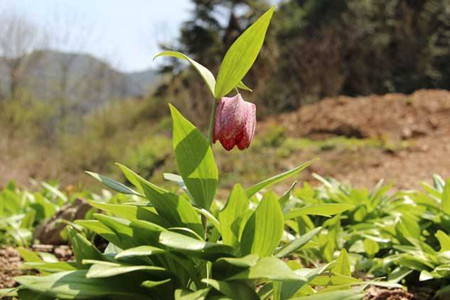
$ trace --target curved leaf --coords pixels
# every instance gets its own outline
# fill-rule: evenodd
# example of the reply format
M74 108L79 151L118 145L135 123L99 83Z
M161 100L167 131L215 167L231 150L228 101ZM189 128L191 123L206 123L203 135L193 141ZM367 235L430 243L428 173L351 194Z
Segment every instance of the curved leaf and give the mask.
M154 59L155 59L162 56L169 56L174 57L188 61L200 75L203 79L207 85L213 96L214 96L214 93L216 81L213 74L205 67L199 63L187 56L182 53L174 51L163 51L155 56Z

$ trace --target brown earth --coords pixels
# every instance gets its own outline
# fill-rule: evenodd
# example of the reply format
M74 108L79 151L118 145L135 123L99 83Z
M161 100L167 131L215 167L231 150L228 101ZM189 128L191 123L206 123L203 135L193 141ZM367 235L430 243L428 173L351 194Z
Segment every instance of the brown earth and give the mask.
M11 247L5 248L0 248L0 289L7 288L11 288L17 285L15 281L14 277L22 274L19 268L21 262L21 258L18 252Z
M12 247L5 247L0 249L0 289L7 288L12 288L18 285L14 278L14 277L19 276L24 274L20 268L21 263L22 264L23 260L18 252ZM60 261L67 261L74 260L74 255L72 250L69 246L63 245L58 246L50 245L34 245L29 249L37 253L48 253L53 255Z
M410 95L392 94L352 98L343 96L324 100L318 103L304 107L296 112L284 114L262 123L260 130L264 132L264 127L271 123L282 124L287 130L288 136L321 139L337 136L344 136L362 139L373 139L382 141L386 146L377 148L367 147L353 151L337 149L312 153L306 151L289 158L288 165L294 165L298 162L317 156L322 158L308 170L324 176L331 176L354 185L371 187L382 178L400 188L417 188L420 181L428 181L434 173L446 177L450 177L450 92L441 90L420 90Z

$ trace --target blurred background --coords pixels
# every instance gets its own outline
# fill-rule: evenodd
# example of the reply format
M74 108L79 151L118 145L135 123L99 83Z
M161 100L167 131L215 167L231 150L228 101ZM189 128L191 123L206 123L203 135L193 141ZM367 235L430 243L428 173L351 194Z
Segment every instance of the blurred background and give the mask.
M163 49L182 51L217 73L223 55L236 38L271 5L276 4L277 8L261 54L244 81L254 93L242 92L244 99L256 103L258 115L257 136L250 149L243 152L236 150L226 155L219 145L215 148L223 187L231 186L238 179L249 184L315 157L322 158L309 169L304 179L310 179L313 172L362 185L374 185L381 177L401 188L415 186L435 173L450 177L450 76L450 0L291 0L277 1L255 0L177 0L155 1L133 0L122 1L0 0L0 187L12 180L26 186L31 178L38 180L56 180L64 185L99 186L82 172L90 169L122 180L113 163L121 162L156 183L162 183L162 172L175 172L170 136L171 124L167 105L169 101L205 132L212 99L199 76L182 62L174 59L159 59L153 63L153 56Z

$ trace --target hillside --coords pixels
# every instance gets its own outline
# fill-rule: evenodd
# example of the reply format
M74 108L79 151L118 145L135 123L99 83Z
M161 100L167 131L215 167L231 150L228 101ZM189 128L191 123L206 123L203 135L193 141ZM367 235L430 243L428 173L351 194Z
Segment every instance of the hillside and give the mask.
M394 94L353 98L349 97L329 98L315 104L303 107L299 111L278 116L262 123L258 129L262 132L271 124L275 122L285 127L287 136L315 140L324 140L342 136L367 142L367 147L355 147L358 149L340 149L334 146L316 151L300 151L288 159L292 162L302 161L310 157L318 156L322 159L313 165L310 170L324 176L330 176L359 185L373 186L380 179L394 183L396 187L409 188L416 186L419 181L428 180L436 173L446 177L450 177L450 92L441 90L420 90L410 95Z
M87 111L100 106L111 100L133 97L141 97L147 95L149 90L159 81L157 72L151 69L141 72L125 73L117 70L107 62L87 54L69 53L47 50L40 50L21 58L20 79L20 88L37 99L52 100L64 98L70 101L83 111ZM8 86L10 79L5 59L0 57L0 95L8 95Z

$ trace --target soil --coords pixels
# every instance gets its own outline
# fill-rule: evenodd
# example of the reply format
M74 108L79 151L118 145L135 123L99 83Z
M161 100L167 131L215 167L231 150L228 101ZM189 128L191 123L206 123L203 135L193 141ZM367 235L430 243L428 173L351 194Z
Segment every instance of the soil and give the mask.
M314 164L308 171L317 173L323 176L330 176L345 182L350 182L356 186L373 186L382 178L400 188L418 188L420 181L429 181L434 173L450 178L450 92L442 90L420 90L410 95L392 94L352 98L344 96L326 99L318 103L306 106L295 112L283 114L261 123L261 132L269 124L281 124L286 128L288 136L315 139L325 139L330 137L343 136L361 139L374 139L382 142L386 147L365 147L354 150L333 149L312 153L307 151L291 156L286 164L288 168L313 157L321 157L320 161Z
M0 248L0 289L7 288L12 288L18 285L17 284L13 277L23 275L23 273L20 269L20 265L23 261L19 253L12 247L8 247L4 248ZM63 261L67 261L74 260L73 252L69 246L63 245L58 246L50 245L42 245L33 245L30 249L36 252L43 252L53 254L58 260Z
M18 252L13 249L15 248L10 247L0 248L0 289L7 288L11 288L16 286L16 283L13 278L22 274L19 268L21 262L21 258Z
M402 289L389 289L372 286L367 290L364 300L404 300L415 299L413 294L407 292Z

